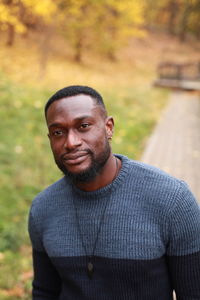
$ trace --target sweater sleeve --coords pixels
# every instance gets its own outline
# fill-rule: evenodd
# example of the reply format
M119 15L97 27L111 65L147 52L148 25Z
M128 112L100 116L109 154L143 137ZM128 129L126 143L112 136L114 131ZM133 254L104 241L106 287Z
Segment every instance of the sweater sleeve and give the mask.
M175 209L170 217L170 232L169 243L167 253L168 268L172 284L177 296L177 300L183 300L200 299L200 209L192 194L185 184L183 183L177 200Z
M32 214L30 212L29 219L29 233L32 244L34 278L33 279L32 300L42 300L46 299L51 300L58 300L60 295L61 287L61 280L59 275L57 271L53 265L44 248L39 233L36 228Z

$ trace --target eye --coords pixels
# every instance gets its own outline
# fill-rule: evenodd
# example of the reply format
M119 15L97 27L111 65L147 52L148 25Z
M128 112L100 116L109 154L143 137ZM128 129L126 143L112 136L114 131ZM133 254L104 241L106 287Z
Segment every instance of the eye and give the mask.
M55 136L58 137L63 135L65 133L61 130L56 130L50 133L51 136Z
M80 127L80 129L85 129L89 127L91 125L88 123L82 123Z

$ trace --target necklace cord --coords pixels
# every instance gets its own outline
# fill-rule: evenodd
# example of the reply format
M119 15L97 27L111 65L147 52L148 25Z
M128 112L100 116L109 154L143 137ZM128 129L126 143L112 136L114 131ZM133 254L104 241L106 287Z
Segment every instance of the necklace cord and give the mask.
M95 241L93 246L91 255L88 254L86 246L84 242L83 235L82 231L81 230L78 213L78 210L75 204L74 198L73 197L74 210L75 208L76 221L78 230L81 240L82 245L86 256L88 258L91 260L94 256L97 244L101 230L103 222L105 217L105 213L109 202L110 202L111 197L113 188L113 182L117 176L118 170L118 160L115 156L116 168L115 175L113 179L111 184L110 191L109 199L107 200L103 209L103 213L102 213L96 236ZM90 264L92 263L90 262L89 262ZM93 264L92 267L93 269Z
M101 230L102 224L104 220L106 209L108 205L108 203L111 201L109 201L111 198L113 183L113 182L117 175L118 167L118 162L116 156L115 158L116 166L116 170L115 175L112 182L110 189L110 195L109 200L107 200L105 205L104 208L100 221L99 227L98 230L95 241L92 252L92 255L93 257L96 249L96 246L98 241L99 235Z

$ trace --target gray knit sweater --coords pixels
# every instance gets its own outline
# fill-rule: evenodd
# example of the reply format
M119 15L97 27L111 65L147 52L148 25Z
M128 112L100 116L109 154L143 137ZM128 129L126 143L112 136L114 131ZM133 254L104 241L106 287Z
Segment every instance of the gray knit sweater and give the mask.
M29 231L33 249L34 278L33 283L33 300L50 300L132 300L171 300L173 288L176 292L178 300L200 300L200 210L193 196L187 187L186 184L154 167L130 160L126 156L117 155L122 161L122 167L119 174L112 184L93 192L85 192L72 185L66 177L58 181L39 194L34 200L31 208L29 220ZM87 264L91 253L94 270L92 279L87 276ZM106 209L94 253L92 253L102 214L107 202ZM80 229L78 229L75 207L76 206Z

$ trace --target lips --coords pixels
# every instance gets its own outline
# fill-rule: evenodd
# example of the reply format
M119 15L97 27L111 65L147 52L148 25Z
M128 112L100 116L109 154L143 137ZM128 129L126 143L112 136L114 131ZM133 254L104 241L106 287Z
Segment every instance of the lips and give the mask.
M86 152L77 152L73 154L67 154L62 157L62 160L68 165L80 164L81 163L87 158L89 154Z

